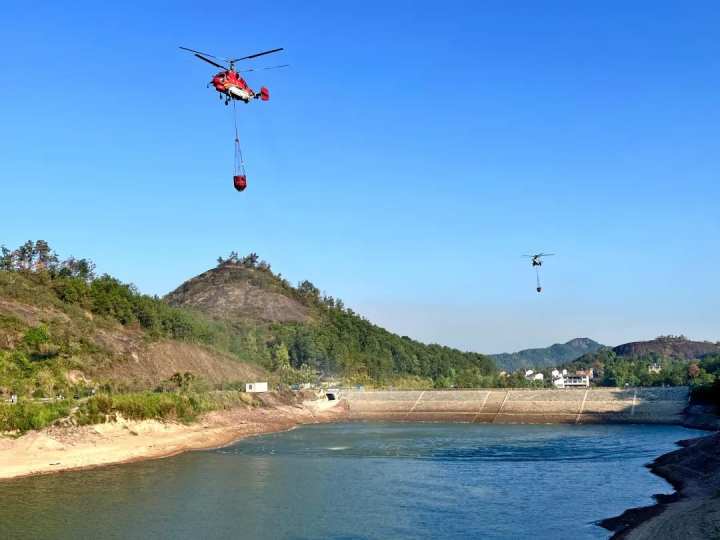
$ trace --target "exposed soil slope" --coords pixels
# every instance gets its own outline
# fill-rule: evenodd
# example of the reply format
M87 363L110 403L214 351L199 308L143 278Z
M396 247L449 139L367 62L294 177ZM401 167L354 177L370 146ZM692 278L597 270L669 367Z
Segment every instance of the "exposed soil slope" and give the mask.
M258 366L241 362L229 356L209 348L194 344L168 340L163 340L158 342L148 343L133 341L123 354L118 356L108 365L89 370L90 376L101 380L106 379L132 382L143 387L151 387L177 373L189 372L199 376L211 383L219 383L231 381L251 381L267 377L265 371Z
M187 281L164 298L171 306L193 308L219 319L229 320L244 319L251 319L278 322L304 322L310 319L309 309L283 289L281 282L269 272L254 268L249 268L235 264L224 264L203 273Z
M150 340L145 332L138 328L126 327L114 322L99 318L81 310L63 311L63 306L35 305L0 296L0 349L12 349L17 347L28 328L42 324L47 326L61 345L54 345L47 351L52 357L62 361L64 357L72 366L69 376L99 383L110 380L115 383L126 384L134 388L151 388L175 374L189 372L211 383L251 380L266 377L265 371L258 366L242 362L229 355L205 346L170 339Z

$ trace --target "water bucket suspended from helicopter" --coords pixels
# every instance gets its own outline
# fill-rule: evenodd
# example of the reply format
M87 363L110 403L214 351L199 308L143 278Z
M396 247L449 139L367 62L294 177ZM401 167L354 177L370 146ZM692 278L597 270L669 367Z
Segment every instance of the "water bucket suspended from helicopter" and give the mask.
M240 192L244 191L244 190L247 186L247 180L245 175L234 175L233 178L233 183L236 190Z

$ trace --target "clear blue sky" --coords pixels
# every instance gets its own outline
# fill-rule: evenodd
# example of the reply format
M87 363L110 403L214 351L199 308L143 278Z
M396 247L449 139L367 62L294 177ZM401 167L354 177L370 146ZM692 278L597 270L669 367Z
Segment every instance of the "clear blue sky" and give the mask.
M293 282L306 278L379 324L417 338L485 352L512 350L585 336L610 344L679 332L698 339L720 340L720 3L648 2L229 2L4 3L0 36L0 153L1 243L14 246L26 239L46 238L61 254L91 257L100 269L136 284L143 292L161 295L210 266L221 253L256 251ZM232 190L232 115L206 85L214 69L177 49L178 45L237 56L280 46L288 50L256 65L291 63L292 68L250 75L249 83L270 87L272 101L239 106L250 187L241 195ZM533 270L520 254L536 250L556 252L543 268L545 293L536 295Z

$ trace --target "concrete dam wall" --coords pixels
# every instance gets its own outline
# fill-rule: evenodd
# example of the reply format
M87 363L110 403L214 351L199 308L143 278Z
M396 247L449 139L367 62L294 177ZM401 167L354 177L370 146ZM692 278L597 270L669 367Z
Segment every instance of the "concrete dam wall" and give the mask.
M667 388L644 388L630 389L604 388L555 390L551 389L530 390L514 389L442 390L410 391L370 391L348 390L342 392L342 398L347 401L349 419L408 421L444 421L478 423L640 423L680 424L683 420L683 412L688 403L689 393L687 386Z

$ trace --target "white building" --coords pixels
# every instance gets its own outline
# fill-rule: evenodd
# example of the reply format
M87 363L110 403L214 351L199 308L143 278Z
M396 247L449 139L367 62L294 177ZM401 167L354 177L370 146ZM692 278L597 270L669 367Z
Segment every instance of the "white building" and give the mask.
M543 381L545 376L541 373L535 373L534 370L529 369L525 371L525 376L526 380L533 381Z
M552 380L554 387L561 389L563 388L590 387L590 375L586 372L577 372L574 374L568 374L567 370L564 369L562 373L555 368L552 372Z
M260 393L268 391L268 382L255 382L253 383L245 383L245 392L252 393Z
M563 380L564 388L582 387L586 388L590 386L590 377L586 374L568 374L563 376Z

